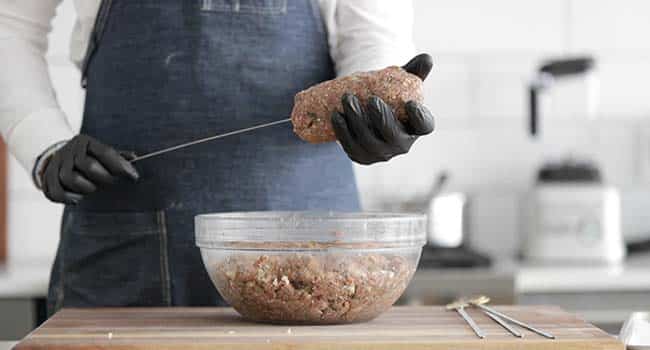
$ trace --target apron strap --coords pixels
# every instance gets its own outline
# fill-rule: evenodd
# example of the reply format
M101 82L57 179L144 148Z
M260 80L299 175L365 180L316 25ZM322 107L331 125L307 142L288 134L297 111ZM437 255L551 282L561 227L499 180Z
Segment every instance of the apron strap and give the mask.
M88 46L82 63L82 70L81 87L86 89L87 81L87 72L89 64L98 46L109 16L112 0L101 0L100 4L93 28L88 42Z

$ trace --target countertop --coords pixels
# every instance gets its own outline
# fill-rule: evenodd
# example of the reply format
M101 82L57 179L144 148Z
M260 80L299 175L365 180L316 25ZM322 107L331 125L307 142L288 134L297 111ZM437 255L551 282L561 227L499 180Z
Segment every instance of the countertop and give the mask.
M519 264L516 269L515 289L518 294L529 293L570 292L605 292L650 290L650 254L630 256L623 264L612 266L585 265L583 266L537 265L525 263Z
M9 350L14 346L18 343L17 342L11 341L0 341L0 350Z
M447 282L453 284L465 284L487 289L484 293L500 288L510 288L515 295L547 293L570 293L636 291L650 291L650 254L631 256L620 265L582 265L538 264L510 259L497 259L491 268L464 269L424 269L418 270L413 283L421 284L429 288L440 288L432 282ZM417 285L418 289L424 286ZM467 291L471 293L476 291Z
M43 297L46 295L49 281L49 276L51 265L51 261L39 261L33 262L19 261L15 261L0 266L0 298L10 299L11 298L30 298Z
M413 284L422 284L417 288L431 286L433 281L439 286L442 282L452 280L456 283L484 281L498 284L504 281L512 286L505 285L501 287L512 288L512 293L518 294L556 292L620 291L650 290L650 254L629 257L623 264L616 266L540 265L516 261L511 259L497 259L493 267L477 269L432 269L418 270ZM47 291L51 261L23 262L17 261L6 265L0 265L0 298L25 298L44 297Z

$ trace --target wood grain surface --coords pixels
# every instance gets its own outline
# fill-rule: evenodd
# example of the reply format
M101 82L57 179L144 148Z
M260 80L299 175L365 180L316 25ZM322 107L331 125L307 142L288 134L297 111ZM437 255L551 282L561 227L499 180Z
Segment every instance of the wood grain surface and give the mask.
M556 307L502 306L495 308L516 318L554 334L557 338L553 341L524 330L524 339L515 338L476 309L467 310L488 336L484 339L478 339L456 313L440 307L419 307L395 307L385 314L370 322L350 325L318 326L288 326L257 324L245 321L230 308L135 308L63 309L16 346L17 350L38 349L211 349L338 350L362 350L379 349L383 350L492 349L525 349L624 350L623 344L599 329Z

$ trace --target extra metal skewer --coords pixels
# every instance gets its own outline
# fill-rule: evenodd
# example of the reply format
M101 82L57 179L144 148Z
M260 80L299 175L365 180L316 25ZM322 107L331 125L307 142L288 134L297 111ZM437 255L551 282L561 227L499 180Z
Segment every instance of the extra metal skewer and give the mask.
M455 310L464 320L470 327L477 336L482 339L485 338L485 334L483 332L475 322L464 309L468 304L464 300L460 300L449 304L445 306L449 310Z
M555 336L549 333L534 327L530 325L515 319L490 307L483 305L490 301L489 297L482 296L468 301L470 305L478 308L484 311L486 315L491 316L496 316L502 319L501 321L505 320L511 323L528 330L547 338L551 339L555 339ZM501 322L495 321L501 325ZM493 319L495 318L489 317Z
M524 336L523 334L515 329L509 325L499 317L488 312L484 312L485 315L490 318L509 332L516 337L521 338L525 337Z
M160 155L166 153L174 151L191 146L214 140L247 132L263 128L285 123L290 122L292 118L287 118L280 120L271 122L258 125L229 132L200 139L166 148L142 155L137 156L129 161L132 163L142 160Z

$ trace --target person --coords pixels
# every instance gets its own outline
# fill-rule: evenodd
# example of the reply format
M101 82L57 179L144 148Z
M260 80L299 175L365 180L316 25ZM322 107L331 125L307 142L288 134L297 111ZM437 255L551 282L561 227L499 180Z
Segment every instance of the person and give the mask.
M332 119L340 143L308 144L298 139L289 127L276 126L189 148L132 164L132 156L206 136L284 118L290 114L295 93L320 82L340 76L406 62L412 54L412 5L409 1L341 0L77 0L78 19L73 35L71 56L81 69L86 95L80 134L74 135L56 101L44 61L49 23L60 0L25 0L0 3L0 63L5 68L0 78L0 128L12 154L32 173L36 184L51 201L65 203L59 245L51 276L47 305L50 312L62 307L123 306L219 305L223 303L210 282L194 242L193 217L208 212L273 210L360 210L351 160L368 165L406 152L418 137L433 131L433 117L421 103L409 102L408 119L404 124L388 117L390 110L379 98L363 107L354 95L343 96L344 110ZM431 69L431 57L420 54L404 67L424 79ZM383 127L392 137L381 135Z

